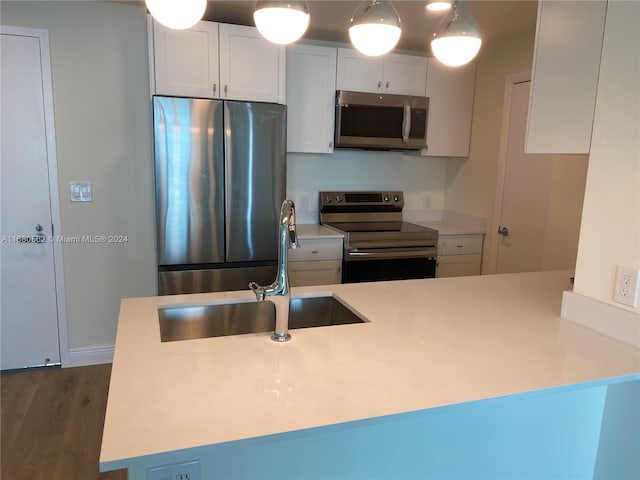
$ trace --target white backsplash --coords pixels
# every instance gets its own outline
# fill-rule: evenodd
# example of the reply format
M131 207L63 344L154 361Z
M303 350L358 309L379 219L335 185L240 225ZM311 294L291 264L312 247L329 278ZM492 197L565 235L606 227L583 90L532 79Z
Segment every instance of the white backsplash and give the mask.
M296 203L297 221L301 223L318 223L318 192L337 190L396 190L403 191L405 196L405 209L415 211L431 211L444 209L446 173L446 159L442 158L422 157L418 155L395 152L375 152L355 150L340 150L330 154L288 154L287 179L287 196Z

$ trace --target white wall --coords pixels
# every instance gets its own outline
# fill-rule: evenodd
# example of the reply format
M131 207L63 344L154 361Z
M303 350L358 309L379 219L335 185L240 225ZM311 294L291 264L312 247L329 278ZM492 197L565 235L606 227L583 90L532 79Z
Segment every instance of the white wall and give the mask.
M64 235L120 234L128 236L128 242L123 244L65 244L63 248L69 345L72 350L114 344L120 298L155 294L155 253L152 146L145 11L144 6L132 6L106 2L23 2L1 1L0 6L1 24L45 29L49 31L51 53L62 231ZM91 181L93 188L93 203L69 203L69 181Z
M310 200L310 211L314 211L314 217L317 222L318 200L318 191L344 190L402 190L405 194L405 208L413 210L425 210L425 194L429 195L431 209L444 209L446 166L447 159L427 157L396 152L371 152L359 150L337 150L332 154L288 154L287 189L288 194L298 200L299 208L299 194L308 195Z
M542 270L575 269L580 230L580 224L587 172L588 156L584 155L550 155L553 165L549 199L542 257Z
M609 1L607 12L591 149L583 211L574 290L578 294L636 313L640 313L640 308L626 307L613 302L616 266L621 265L640 268L640 2ZM640 320L635 333L640 332Z
M532 66L535 31L530 31L483 46L477 60L477 69L470 152L468 159L456 159L452 158L447 160L445 205L447 209L479 217L485 218L488 226L493 225L493 213L497 180L500 138L506 76L518 73L530 71ZM493 236L488 234L485 237L483 258L487 259ZM489 262L483 261L483 273L487 273Z
M446 182L445 205L447 209L484 218L490 229L485 236L483 256L483 273L491 273L495 262L487 260L495 242L500 240L491 227L494 222L496 190L498 183L500 142L505 94L505 82L508 76L531 71L535 38L535 31L530 31L483 46L478 59L470 154L468 159L448 159L446 165ZM547 226L545 231L542 270L574 268L578 241L583 194L588 160L586 156L547 156L553 163L553 170L548 210Z

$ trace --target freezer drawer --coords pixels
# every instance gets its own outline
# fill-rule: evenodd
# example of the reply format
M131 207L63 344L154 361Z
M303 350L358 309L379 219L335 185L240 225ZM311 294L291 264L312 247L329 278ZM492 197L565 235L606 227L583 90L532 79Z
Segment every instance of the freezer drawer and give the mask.
M163 271L159 272L158 295L166 295L244 290L248 290L248 283L254 281L261 285L268 285L275 280L277 272L277 266L262 266L258 267L224 268L217 269L195 270Z

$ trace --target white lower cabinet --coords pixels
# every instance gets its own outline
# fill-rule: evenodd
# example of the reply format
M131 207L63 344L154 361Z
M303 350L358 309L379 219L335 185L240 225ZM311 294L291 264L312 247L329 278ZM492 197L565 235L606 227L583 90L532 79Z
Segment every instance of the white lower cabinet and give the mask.
M341 283L341 274L342 260L329 260L325 261L289 262L289 278L290 286L305 286L320 285L337 284Z
M321 285L341 283L341 277L343 242L342 238L318 239L302 239L300 241L300 248L289 250L288 257L288 269L290 286L300 286Z
M479 275L481 272L481 262L483 239L483 234L474 234L470 235L440 235L438 242L438 259L436 277L448 277L474 275Z

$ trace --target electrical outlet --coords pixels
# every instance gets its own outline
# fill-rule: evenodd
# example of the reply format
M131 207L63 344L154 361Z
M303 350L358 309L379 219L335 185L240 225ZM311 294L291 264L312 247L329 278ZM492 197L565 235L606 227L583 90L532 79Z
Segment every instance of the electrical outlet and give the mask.
M191 461L173 464L150 468L147 471L147 476L146 480L200 480L200 464L199 460Z
M423 205L425 209L430 209L432 205L432 201L431 194L429 193L424 193L423 196Z
M309 196L306 194L302 194L298 196L298 204L296 205L297 209L301 212L307 212L309 209Z
M637 307L638 303L639 270L636 268L627 267L618 265L617 271L614 298L615 301L622 304L633 307Z

